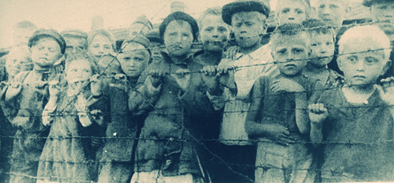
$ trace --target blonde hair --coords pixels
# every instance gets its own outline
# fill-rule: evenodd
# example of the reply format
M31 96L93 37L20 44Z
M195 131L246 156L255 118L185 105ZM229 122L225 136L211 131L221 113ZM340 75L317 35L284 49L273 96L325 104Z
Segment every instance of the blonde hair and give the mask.
M384 54L384 58L387 62L389 60L390 56L391 49L390 48L390 41L386 34L378 27L374 25L367 25L363 26L356 26L349 29L343 34L338 42L339 49L338 47L339 54L344 54L344 45L345 45L351 40L363 38L367 38L374 41L374 42L379 43L381 47L379 48L383 49ZM354 46L359 46L357 45L351 45Z
M201 30L203 26L202 23L206 16L212 15L216 16L220 16L221 17L222 15L221 10L222 12L222 8L218 6L216 7L209 8L202 12L199 17L197 21L199 29Z

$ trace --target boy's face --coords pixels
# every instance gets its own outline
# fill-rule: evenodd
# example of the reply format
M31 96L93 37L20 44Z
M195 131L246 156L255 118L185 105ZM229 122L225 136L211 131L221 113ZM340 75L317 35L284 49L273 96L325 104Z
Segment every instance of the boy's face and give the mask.
M344 7L343 0L318 0L317 9L318 17L322 20L328 24L332 26L337 27L341 26L343 21L343 16L345 15L347 7Z
M384 54L383 50L377 50L383 48L380 44L375 41L369 39L361 38L356 40L350 40L345 44L343 46L343 51L338 59L338 64L339 68L343 71L345 79L349 84L355 85L359 85L372 84L376 82L378 77L382 74L384 74L384 70L387 66L384 58ZM375 50L377 51L367 51L369 50Z
M280 25L288 23L296 23L301 24L307 18L306 13L306 8L304 4L299 1L301 0L279 0L277 5L278 9L277 18L278 24Z
M164 59L161 53L163 45L161 43L157 42L150 42L149 48L152 56L152 62L157 63L158 63L164 60Z
M70 62L67 66L66 74L66 78L69 83L74 83L78 81L87 81L93 74L93 72L90 64L89 61L85 60L77 60Z
M184 21L173 21L168 24L164 33L164 43L170 55L177 56L181 56L186 54L190 51L194 37L193 37L191 25L188 22Z
M312 49L310 64L320 68L322 67L326 67L327 64L330 63L333 58L335 47L332 34L331 33L325 34L315 32L311 32L311 51Z
M383 31L385 31L386 34L390 35L394 34L394 1L388 2L387 0L386 2L378 3L374 3L371 7L371 11L372 17L374 21L379 22L379 25Z
M272 53L273 59L277 62L277 66L281 73L288 76L292 76L296 75L301 72L306 64L309 57L310 51L305 40L309 38L307 36L305 33L290 36L286 35L282 35L276 36L272 43Z
M24 29L18 28L14 30L14 36L13 34L14 40L14 44L18 46L21 45L27 45L28 43L29 38L31 37L36 30L37 29L31 28Z
M85 50L85 47L87 40L84 38L72 36L64 36L66 42L66 46L67 46L65 51L65 55L68 55L77 53L82 51Z
M111 42L108 37L104 36L105 35L97 34L93 39L90 45L89 46L88 50L91 56L92 56L96 59L100 59L103 55L110 54L113 50Z
M227 44L230 32L228 26L224 22L221 17L222 16L212 15L208 15L206 16L205 16L201 23L202 27L201 26L200 30L201 42L202 40L204 46L204 50L211 51L222 51Z
M60 48L58 42L51 38L45 37L38 40L35 45L30 48L31 54L31 58L34 63L35 64L41 67L45 67L52 66L59 59L61 55Z
M123 53L122 53L118 55L118 59L121 64L122 69L125 74L130 77L139 77L142 72L144 71L148 64L150 58L149 53L144 46L141 45L137 43L131 43L129 44L123 49Z
M231 25L232 29L234 33L235 38L238 45L243 48L248 48L252 47L261 42L261 38L260 35L265 33L266 29L265 23L264 23L266 18L264 14L260 16L258 12L238 12L240 13L236 13L232 16ZM260 21L257 16L261 17Z

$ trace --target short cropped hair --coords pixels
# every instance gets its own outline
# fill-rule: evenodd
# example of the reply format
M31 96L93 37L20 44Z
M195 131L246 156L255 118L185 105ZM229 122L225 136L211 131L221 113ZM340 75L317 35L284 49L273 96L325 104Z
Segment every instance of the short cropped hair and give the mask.
M219 16L221 17L222 15L222 8L217 6L218 7L209 8L200 14L200 15L197 21L199 29L200 29L200 32L203 26L202 23L206 16L210 15Z
M307 46L310 47L310 37L305 29L301 24L293 23L287 23L277 27L273 32L271 36L271 42L274 43L276 39L280 36L294 36L305 33L307 38L305 41Z
M381 47L381 49L383 49L384 54L384 58L387 62L389 60L390 56L391 49L390 48L390 41L386 34L377 26L373 25L365 25L363 26L357 26L349 28L341 37L341 38L338 42L339 49L338 47L339 54L343 54L344 52L344 45L350 40L363 38L367 38L372 40L378 43L380 43ZM356 46L358 45L354 45L352 46Z
M309 19L304 21L303 22L302 24L309 34L315 33L320 34L331 34L333 37L334 43L336 39L336 34L333 28L322 21L323 20L317 19Z
M67 58L65 66L65 71L66 73L68 69L68 65L74 62L75 61L81 60L85 60L89 62L91 67L92 73L92 74L96 74L98 73L98 69L96 63L95 65L94 59L86 52L88 51L82 51L84 52L80 52L69 55Z

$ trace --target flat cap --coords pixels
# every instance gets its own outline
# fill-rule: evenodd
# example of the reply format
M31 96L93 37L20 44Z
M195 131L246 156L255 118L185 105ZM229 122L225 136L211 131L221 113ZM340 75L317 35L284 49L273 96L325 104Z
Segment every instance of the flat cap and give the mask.
M240 12L248 12L255 11L259 12L263 14L268 18L269 16L270 10L271 9L264 4L264 3L256 1L238 1L234 2L224 5L222 9L222 18L223 20L226 24L231 25L231 21L233 14Z

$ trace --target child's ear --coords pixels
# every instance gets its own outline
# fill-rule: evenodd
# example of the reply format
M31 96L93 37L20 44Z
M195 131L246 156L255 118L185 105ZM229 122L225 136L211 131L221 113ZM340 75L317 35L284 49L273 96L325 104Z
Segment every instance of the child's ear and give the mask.
M384 75L392 65L392 61L390 60L388 60L385 65L384 65L382 70L381 75Z
M344 69L342 63L342 58L340 57L339 56L336 60L339 70L340 69L343 73Z

